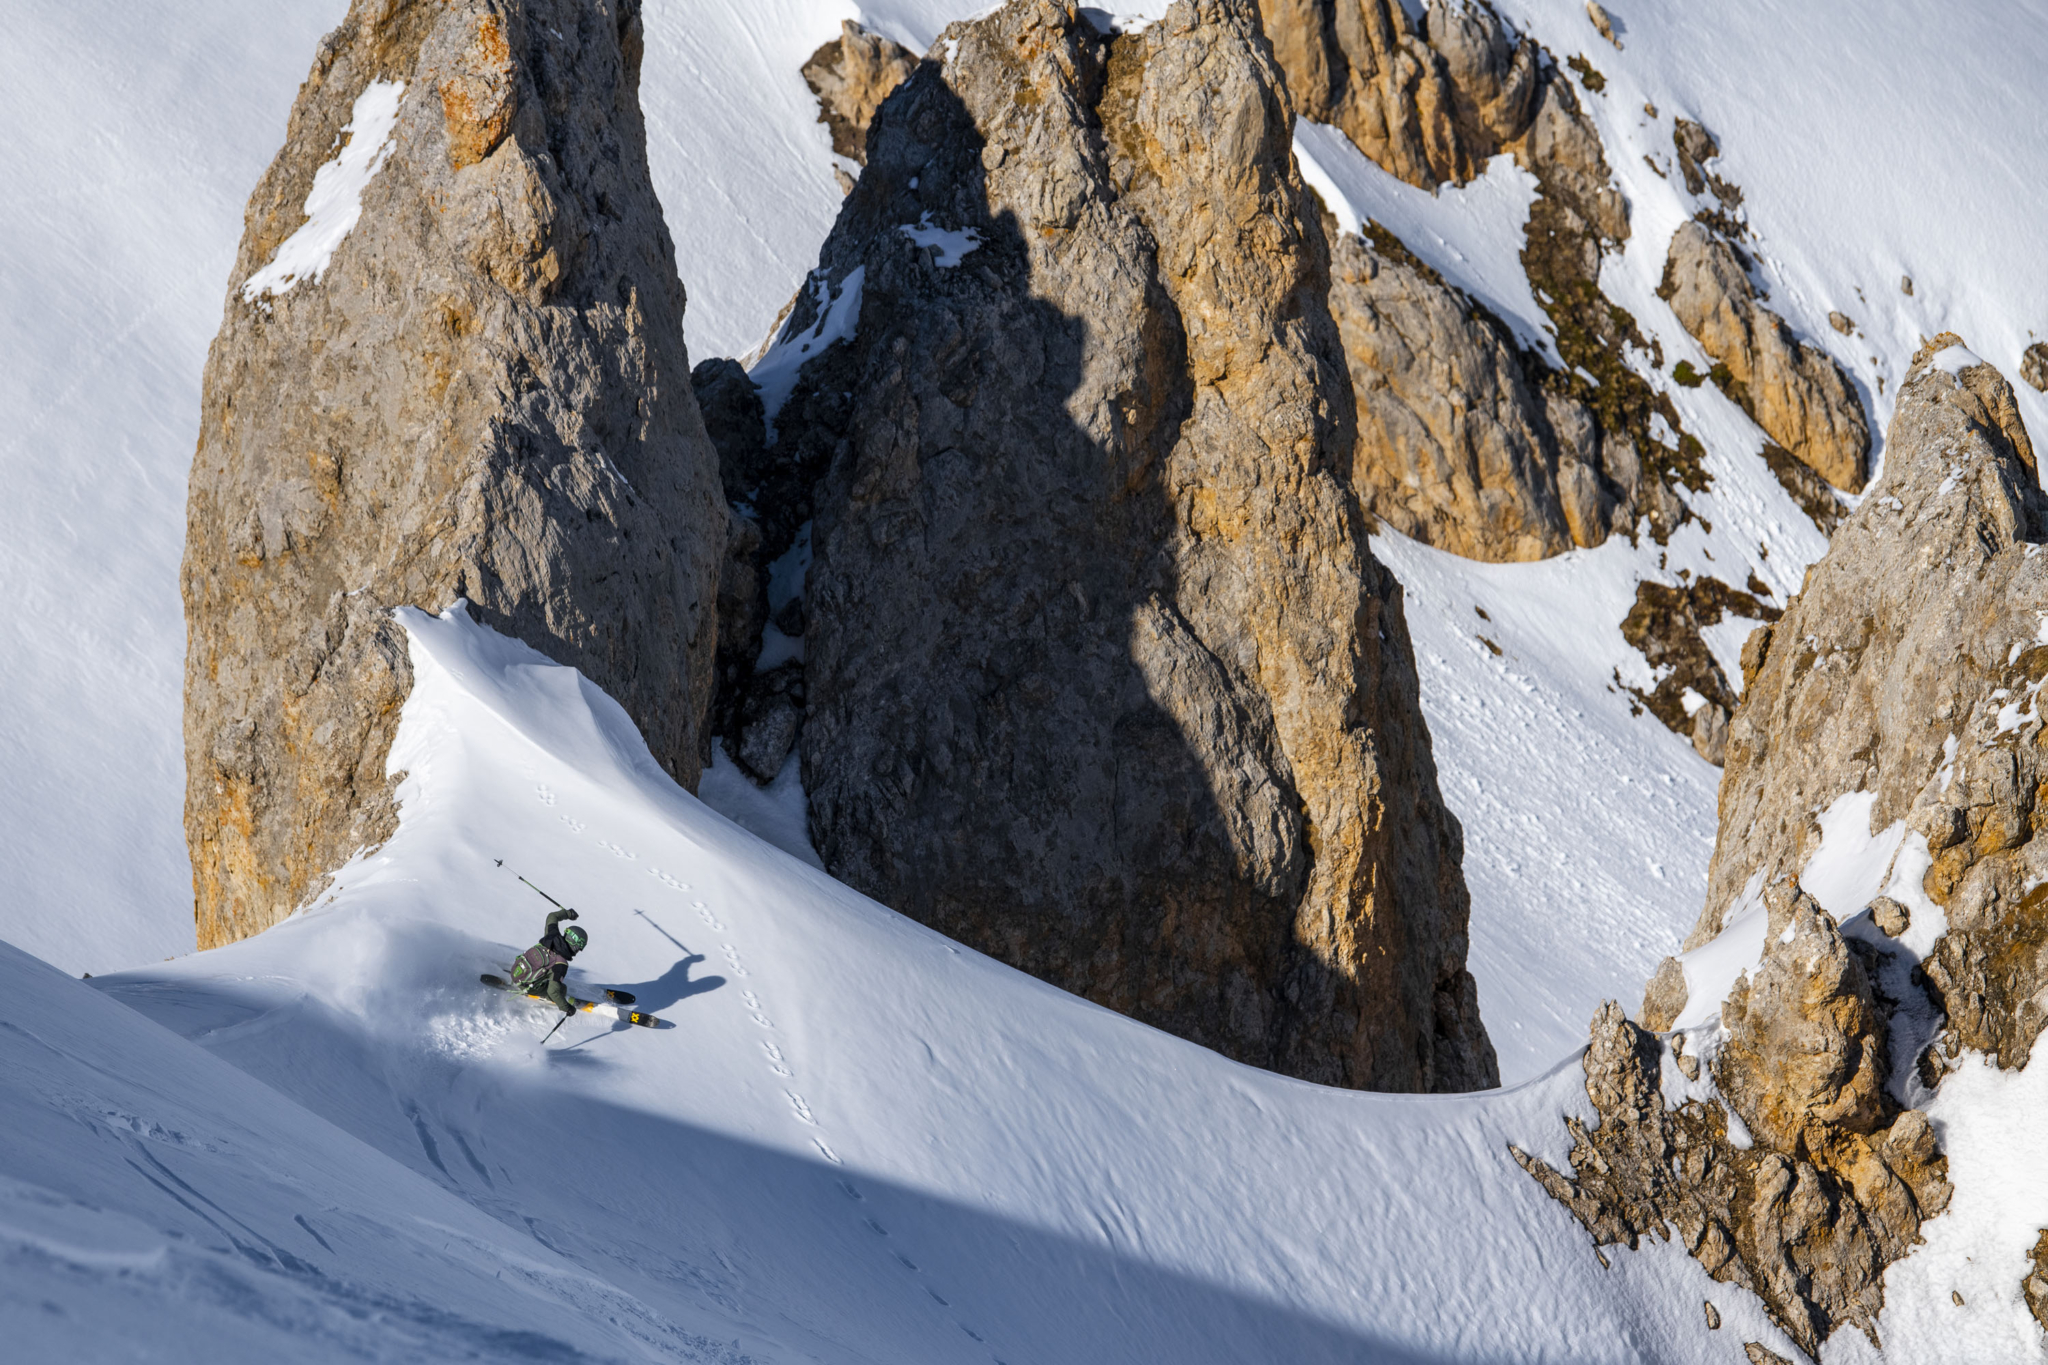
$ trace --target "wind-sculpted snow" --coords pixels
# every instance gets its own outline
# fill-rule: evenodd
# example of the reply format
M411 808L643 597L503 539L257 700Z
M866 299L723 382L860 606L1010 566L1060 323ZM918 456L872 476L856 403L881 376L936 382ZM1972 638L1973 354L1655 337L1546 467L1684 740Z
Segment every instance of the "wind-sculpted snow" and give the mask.
M473 624L459 610L440 618L405 612L415 678L390 761L403 770L400 830L378 855L342 869L331 899L250 941L96 984L246 1070L498 1221L537 1259L559 1258L692 1337L732 1343L749 1358L961 1362L1526 1359L1720 1361L1731 1329L1779 1346L1754 1305L1725 1297L1723 1337L1700 1333L1698 1302L1716 1287L1677 1248L1651 1247L1600 1270L1577 1224L1512 1163L1509 1142L1561 1161L1559 1114L1586 1108L1575 1063L1519 1089L1476 1097L1385 1097L1316 1087L1241 1066L1025 977L866 900L728 823L663 776L618 706L574 672ZM547 905L513 878L516 871L579 910L592 942L570 974L571 987L623 986L675 1027L654 1032L573 1019L542 1049L547 1010L476 986L536 934Z
M213 1362L507 1359L558 1361L744 1361L724 1343L694 1337L562 1256L196 1046L4 943L0 963L10 985L0 1004L0 1308L10 1361L189 1359ZM263 1033L267 1026L260 1006L136 987L171 1022L229 1033Z

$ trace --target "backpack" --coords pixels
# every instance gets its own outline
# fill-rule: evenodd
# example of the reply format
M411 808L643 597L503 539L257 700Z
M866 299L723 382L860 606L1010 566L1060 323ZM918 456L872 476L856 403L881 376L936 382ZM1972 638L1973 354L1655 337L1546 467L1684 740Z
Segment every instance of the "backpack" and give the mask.
M568 960L542 945L536 944L520 955L510 967L513 984L524 989L540 986L548 979L554 964L566 964Z

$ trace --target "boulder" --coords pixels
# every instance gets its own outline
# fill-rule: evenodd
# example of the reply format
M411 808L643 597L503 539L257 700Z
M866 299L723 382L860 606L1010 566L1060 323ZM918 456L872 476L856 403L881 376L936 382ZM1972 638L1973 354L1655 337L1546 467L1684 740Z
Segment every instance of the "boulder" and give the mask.
M647 170L637 90L642 31L636 2L601 10L552 0L360 0L323 43L292 111L285 145L251 197L221 329L208 355L181 582L189 631L185 695L187 818L201 947L254 934L315 897L338 865L396 827L385 757L411 678L404 638L389 610L405 603L437 611L464 597L481 621L583 671L628 709L666 770L688 786L699 774L716 630L715 599L728 530L714 454L691 396L681 322L685 299Z
M1466 557L1494 561L1534 560L1604 540L1612 527L1615 499L1596 474L1581 487L1576 457L1564 456L1571 472L1561 471L1561 452L1547 415L1544 395L1526 380L1521 359L1494 323L1420 264L1346 233L1337 239L1333 252L1330 309L1338 323L1358 408L1358 438L1351 476L1365 510L1410 537Z
M1142 33L1106 36L1064 4L1020 0L951 28L873 124L867 164L790 319L788 336L857 299L855 334L812 360L775 420L788 466L821 468L804 611L806 710L800 746L814 842L832 873L948 934L1063 987L1246 1061L1330 1084L1451 1091L1493 1084L1496 1072L1464 963L1467 908L1460 829L1439 796L1397 582L1369 553L1361 511L1342 477L1356 436L1353 399L1327 297L1329 251L1290 154L1292 123L1249 0L1182 0Z
M867 133L878 105L917 67L917 56L885 36L867 30L852 20L842 20L840 38L822 45L803 65L800 72L820 104L819 122L829 126L834 153L865 165Z
M1781 318L1763 306L1736 249L1705 225L1695 220L1682 225L1673 238L1658 295L1668 301L1679 321L1716 363L1716 378L1772 439L1841 490L1857 493L1863 486L1870 443L1867 419L1850 379L1826 353L1795 338Z
M2048 343L2036 342L2030 344L2023 353L2020 366L2020 375L2023 380L2038 391L2048 392Z

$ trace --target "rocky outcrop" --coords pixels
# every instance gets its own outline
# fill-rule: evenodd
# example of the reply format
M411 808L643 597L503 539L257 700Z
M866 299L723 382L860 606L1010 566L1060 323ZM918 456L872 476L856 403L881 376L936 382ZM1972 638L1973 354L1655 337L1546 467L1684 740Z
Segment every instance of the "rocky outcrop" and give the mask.
M715 635L713 598L726 537L714 456L684 378L683 294L647 172L637 86L641 42L638 5L361 0L323 44L291 115L286 145L252 196L223 325L208 359L182 581L188 624L186 818L202 947L256 933L316 894L331 869L394 827L385 757L411 675L394 605L441 608L464 596L482 621L580 669L628 708L661 763L685 785L697 778ZM354 223L334 216L354 174L361 189Z
M1624 436L1603 436L1591 412L1573 398L1540 387L1542 365L1512 347L1506 328L1381 233L1375 243L1346 233L1333 246L1330 306L1342 338L1360 416L1352 480L1367 511L1405 535L1463 556L1490 561L1532 560L1603 542L1612 531L1630 526L1642 477L1633 446Z
M1660 540L1690 515L1672 485L1704 490L1703 450L1685 430L1674 407L1634 370L1629 350L1651 351L1629 316L1600 294L1597 283L1603 251L1628 237L1627 210L1578 95L1552 59L1483 4L1432 4L1423 31L1415 31L1397 5L1355 21L1351 6L1274 0L1263 7L1298 107L1310 109L1302 90L1324 90L1333 70L1415 70L1430 99L1374 106L1405 112L1404 134L1362 132L1328 101L1318 108L1393 173L1423 185L1469 178L1489 155L1508 150L1540 179L1522 260L1556 324L1562 370L1515 346L1506 328L1424 267L1378 227L1336 244L1331 307L1342 329L1361 416L1354 479L1370 512L1405 534L1477 559L1530 559L1593 544L1645 517ZM1401 146L1435 146L1429 109L1452 109L1443 155L1404 159ZM1370 38L1371 62L1353 61L1344 54Z
M1708 904L1687 946L1698 947L1722 931L1732 909L1760 897L1767 913L1761 958L1720 1003L1719 1024L1671 1035L1672 1061L1691 1088L1675 1115L1643 1090L1661 1043L1608 1007L1596 1023L1587 1083L1603 1122L1579 1137L1569 1178L1529 1158L1523 1163L1604 1242L1642 1236L1668 1217L1715 1276L1752 1287L1808 1355L1844 1323L1876 1335L1884 1267L1907 1251L1948 1197L1945 1166L1918 1103L1966 1050L2010 1069L2027 1064L2048 996L2048 840L2042 829L2039 695L2048 673L2039 620L2048 613L2048 504L2007 382L1945 333L1914 357L1887 443L1887 468L1779 621L1754 633L1744 651L1745 697L1731 722ZM1871 794L1871 833L1903 824L1884 895L1840 926L1797 883L1821 841L1815 817L1845 795ZM1645 994L1644 1019L1654 1028L1700 1012L1677 961L1667 961ZM1738 1117L1751 1143L1731 1145L1715 1135ZM2034 1301L2038 1262L2018 1289ZM1727 1233L1694 1233L1719 1216Z
M1737 704L1740 685L1726 676L1706 644L1701 630L1731 618L1767 623L1778 619L1779 610L1758 598L1765 586L1752 577L1749 591L1737 589L1714 577L1686 578L1676 585L1645 581L1638 583L1636 600L1621 626L1624 639L1641 653L1658 678L1651 690L1629 688L1640 704L1674 732L1689 737L1702 757L1719 766L1724 760L1728 720Z
M822 45L802 66L801 73L820 103L819 121L829 126L834 153L865 165L867 132L879 104L917 67L916 55L884 36L867 30L853 20L842 20L840 38Z
M1668 301L1679 321L1716 363L1715 378L1773 440L1839 488L1853 493L1862 489L1870 442L1867 419L1849 378L1824 351L1796 340L1781 318L1762 305L1737 250L1701 222L1684 223L1673 238L1658 295Z
M1340 128L1365 153L1407 183L1428 187L1449 180L1460 184L1476 173L1473 157L1455 121L1453 95L1441 57L1428 45L1397 0L1259 0L1263 28L1285 74L1288 97L1298 115Z
M2048 1331L2048 1229L2043 1229L2039 1238L2029 1252L2029 1271L2022 1281L2022 1294L2030 1313L2044 1329Z
M868 164L783 335L821 335L819 320L859 300L855 335L812 360L776 417L778 458L821 471L805 594L803 767L815 844L834 874L969 944L1085 996L1249 1062L1328 1083L1386 1089L1463 1089L1492 1084L1496 1073L1464 962L1466 910L1459 827L1439 796L1396 582L1369 554L1361 515L1344 482L1355 417L1336 328L1326 308L1327 248L1290 155L1291 122L1249 2L1183 0L1140 34L1105 37L1066 4L1019 0L985 19L954 25L875 120Z
M1673 143L1682 180L1688 193L1697 199L1712 196L1700 209L1701 220L1732 239L1745 231L1737 217L1743 198L1742 189L1715 172L1708 164L1719 159L1721 150L1717 140L1701 124L1678 116L1673 125Z
M2048 502L2037 486L2032 448L2005 380L1981 361L1950 371L1961 344L1946 334L1918 356L1900 393L1883 479L1844 524L1782 620L1761 640L1757 672L1731 725L1728 765L1721 790L1721 836L1711 865L1707 906L1688 946L1713 937L1750 880L1796 877L1819 838L1813 815L1847 792L1874 792L1873 829L1905 819L1938 856L1927 887L1937 903L1949 904L1967 873L1986 878L2017 860L2032 827L2032 689L2048 670L2048 648L2037 645L2038 610L2048 608L2048 575L2035 547L2048 531ZM1951 735L1957 743L1952 761L1943 747ZM1962 907L1949 905L1952 931Z
M1772 906L1764 962L1726 1007L1727 1035L1675 1036L1669 1044L1630 1021L1612 1001L1597 1012L1584 1067L1597 1124L1567 1119L1573 1139L1569 1176L1514 1147L1510 1154L1585 1225L1598 1247L1675 1236L1715 1279L1756 1293L1780 1327L1811 1357L1840 1325L1862 1329L1876 1342L1884 1268L1914 1245L1921 1221L1944 1210L1952 1193L1933 1131L1919 1111L1902 1110L1883 1092L1884 1015L1860 963L1826 914L1807 898L1784 891ZM1674 1089L1687 1093L1676 1105L1666 1099Z
M2048 392L2048 343L2034 342L2027 347L2023 353L2020 366L2020 373L2023 380L2038 391Z

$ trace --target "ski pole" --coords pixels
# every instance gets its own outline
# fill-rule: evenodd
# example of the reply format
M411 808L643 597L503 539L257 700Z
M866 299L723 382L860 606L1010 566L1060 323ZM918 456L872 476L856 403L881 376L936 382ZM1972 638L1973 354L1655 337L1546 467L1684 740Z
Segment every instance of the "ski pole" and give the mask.
M543 1046L562 1025L571 1016L564 1014L543 1038L542 1042Z
M534 890L544 898L561 909L569 909L533 884L521 875L516 878Z

